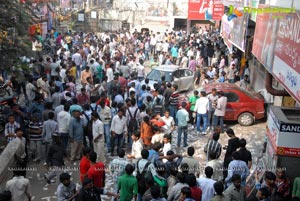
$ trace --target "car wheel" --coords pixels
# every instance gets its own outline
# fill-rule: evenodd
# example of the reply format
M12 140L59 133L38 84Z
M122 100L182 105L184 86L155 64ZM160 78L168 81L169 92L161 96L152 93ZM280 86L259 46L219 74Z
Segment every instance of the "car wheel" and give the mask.
M245 113L240 114L238 118L238 123L242 126L249 126L253 124L254 122L254 118L252 114L247 112L243 112Z

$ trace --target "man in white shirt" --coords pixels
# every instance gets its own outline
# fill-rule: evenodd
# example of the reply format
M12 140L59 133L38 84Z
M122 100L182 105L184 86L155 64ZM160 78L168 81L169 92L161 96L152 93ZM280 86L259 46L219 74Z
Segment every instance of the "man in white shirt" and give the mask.
M141 154L141 153L143 149L143 144L141 138L140 140L140 135L139 131L135 131L132 135L131 138L132 136L132 141L133 141L132 145L131 154L128 154L127 157L129 159L140 159L142 157ZM133 160L136 161L138 160Z
M150 44L151 54L153 54L154 53L155 55L155 46L157 42L155 34L153 34L150 40Z
M186 68L188 67L188 58L186 54L187 53L183 53L183 57L180 64L181 67Z
M109 67L106 72L107 80L107 85L108 95L110 98L112 91L112 85L114 78L114 76L112 66L109 66Z
M113 117L111 125L112 142L111 151L111 156L114 156L114 148L116 143L117 145L117 151L118 153L123 146L124 138L124 136L127 136L127 121L125 115L124 117L125 112L124 109L120 109L117 114Z
M206 96L206 92L205 91L201 91L200 93L200 97L196 102L194 111L197 113L197 134L200 134L200 126L201 118L203 121L202 134L206 134L207 127L208 115L209 104L209 100Z
M174 129L175 131L175 122L173 117L171 116L170 115L169 109L168 111L167 109L164 113L164 115L165 116L161 117L161 120L165 122L165 125L161 128L163 128L165 133L168 134L170 134L171 135L173 131Z
M14 172L13 170L14 176L11 180L7 181L6 186L6 190L10 191L12 196L11 200L16 201L24 201L31 200L32 195L31 194L31 190L30 183L29 179L25 178L21 175L25 174L20 170L15 170ZM18 168L17 166L16 169Z
M160 55L161 51L162 53L163 45L161 41L160 41L158 41L156 45L156 55Z
M73 61L74 61L76 65L76 78L77 78L79 77L81 72L80 69L81 71L80 67L82 63L83 60L80 53L79 54L79 49L74 55L73 53L72 60Z
M140 59L138 65L137 66L137 70L138 78L140 82L144 79L145 75L145 67L143 66L144 62L142 59Z
M104 127L102 122L100 121L98 113L95 111L91 113L91 118L93 122L92 125L93 143L94 150L97 154L97 161L105 162L104 147Z
M58 133L60 134L62 142L64 149L65 152L67 149L69 137L69 127L71 120L71 116L69 112L70 106L70 105L66 103L64 106L64 110L58 113L57 117L58 129Z
M53 58L53 62L50 64L51 72L51 79L54 80L54 77L59 76L59 73L60 67L55 58Z
M167 40L166 40L163 45L163 51L164 53L168 53L169 49L169 44Z
M221 131L223 134L224 130L224 123L223 123L226 110L227 101L227 97L224 96L224 92L221 91L217 94L219 94L219 97L217 101L217 105L213 116L213 125L214 129L220 122Z
M214 188L214 184L216 181L212 179L211 178L213 174L213 168L209 166L208 165L205 169L205 173L206 177L199 177L197 180L198 184L202 191L202 201L207 201L211 199L214 196L215 192Z

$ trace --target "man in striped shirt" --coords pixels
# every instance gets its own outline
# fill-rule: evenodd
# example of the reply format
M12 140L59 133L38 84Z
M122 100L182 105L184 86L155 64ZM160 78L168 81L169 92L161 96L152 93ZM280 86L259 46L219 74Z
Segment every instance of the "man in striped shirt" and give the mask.
M8 116L8 123L6 123L5 128L5 129L4 133L6 138L7 138L7 142L9 142L16 138L16 129L20 128L20 124L15 121L15 118L13 114L12 114Z
M37 114L33 114L32 119L33 120L29 123L27 132L28 132L30 144L30 148L32 155L33 161L36 162L40 161L41 157L42 148L43 134L42 136L43 128L43 123L39 121L39 115Z
M206 150L207 154L207 158L208 162L210 160L209 155L210 157L210 152L215 152L216 154L216 159L218 159L220 157L222 149L222 145L218 142L220 135L220 133L216 132L212 134L214 135L213 136L212 139L210 139L207 145Z

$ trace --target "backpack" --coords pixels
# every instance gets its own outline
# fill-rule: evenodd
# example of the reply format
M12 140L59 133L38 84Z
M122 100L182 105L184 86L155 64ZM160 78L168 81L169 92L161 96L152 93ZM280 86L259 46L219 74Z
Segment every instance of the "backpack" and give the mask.
M84 128L84 132L85 136L92 136L92 131L93 127L92 129L93 122L87 115L84 111L83 113L86 118L88 122L86 127ZM97 106L96 104L95 111L90 105L90 107L92 111L92 112L97 111L98 104Z
M138 123L136 119L136 115L138 110L138 108L136 108L134 115L133 117L130 111L130 109L128 109L129 114L130 116L130 120L128 126L128 131L136 131L138 128Z
M147 189L145 183L146 185L146 181L153 180L153 177L151 171L148 171L148 168L151 163L149 160L144 167L142 172L140 173L139 169L139 165L140 159L137 163L137 173L136 177L138 181L138 193L139 193L143 195L146 191Z

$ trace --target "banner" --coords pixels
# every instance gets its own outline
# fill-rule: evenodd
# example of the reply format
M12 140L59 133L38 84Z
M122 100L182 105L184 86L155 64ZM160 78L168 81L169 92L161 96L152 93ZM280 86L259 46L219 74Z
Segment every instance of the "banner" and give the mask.
M188 9L188 19L191 20L221 20L224 13L224 8L222 0L189 0Z
M147 7L148 5L146 12L146 16L149 17L167 17L168 15L168 10L167 6L168 4L167 0L163 0L159 2L151 0L152 1L147 1Z
M229 41L233 44L238 48L244 52L245 52L246 40L247 33L247 29L248 23L249 13L243 13L243 16L232 20L233 22L233 27L230 33Z
M182 17L187 18L188 10L188 0L181 0L179 1L175 1L173 4L173 16L178 17Z
M285 87L296 100L300 104L300 44L300 18L299 13L294 13L290 14L281 15L280 18L276 18L276 24L278 24L277 39L275 51L274 61L273 68L273 74Z
M233 28L233 20L229 21L227 19L227 15L223 15L222 19L221 28L221 34L223 38L224 42L227 46L231 54L232 50L232 43L229 41L230 33Z
M262 14L257 15L256 22L257 20L256 25L254 37L252 50L252 54L256 57L258 61L264 65L267 70L271 73L273 64L275 47L276 41L276 36L278 27L278 23L274 24L273 24L275 20L270 13L264 13Z

